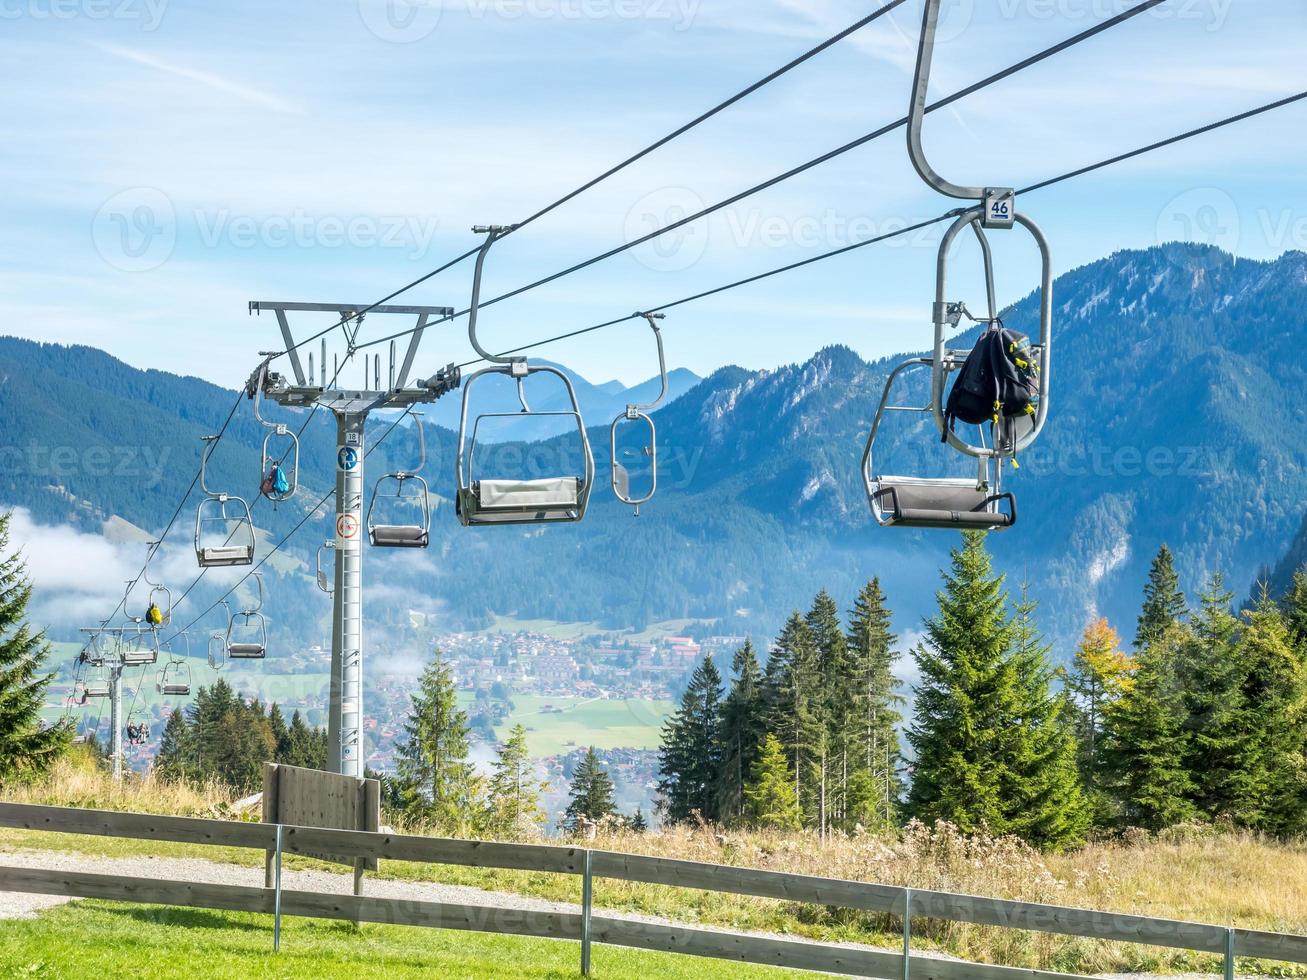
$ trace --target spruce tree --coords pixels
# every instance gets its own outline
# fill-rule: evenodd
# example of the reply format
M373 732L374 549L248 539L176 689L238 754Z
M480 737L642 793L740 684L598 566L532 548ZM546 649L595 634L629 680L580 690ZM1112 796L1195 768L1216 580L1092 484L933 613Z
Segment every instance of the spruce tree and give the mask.
M40 716L51 675L42 673L50 648L43 631L34 631L26 619L26 611L33 591L20 553L8 553L10 514L0 515L0 585L0 785L12 779L33 777L47 770L71 742L72 730L65 724L43 727Z
M744 787L754 762L758 755L765 732L762 673L752 641L747 640L735 653L732 663L733 681L730 692L723 703L720 737L721 762L717 808L720 818L727 822L741 818L744 808Z
M1156 637L1139 653L1132 685L1105 708L1102 750L1103 775L1118 804L1123 825L1158 830L1192 819L1197 813L1190 799L1194 786L1185 767L1185 710L1175 676L1175 664L1181 646L1189 641L1186 628L1174 623L1166 632Z
M1292 643L1301 648L1307 649L1307 566L1294 573L1290 587L1280 603Z
M1307 768L1303 764L1307 742L1303 724L1307 719L1307 662L1294 644L1290 628L1282 613L1264 589L1254 609L1244 612L1245 625L1240 649L1242 708L1231 724L1240 762L1232 783L1232 815L1241 826L1284 837L1300 836L1307 831Z
M1247 710L1243 685L1244 666L1240 654L1240 624L1231 611L1232 594L1225 589L1220 575L1213 575L1200 597L1200 609L1191 617L1189 634L1176 663L1186 717L1185 766L1192 780L1192 799L1200 813L1213 817L1234 817L1244 761L1237 721Z
M526 728L519 724L513 727L508 737L498 750L489 782L483 828L491 838L506 840L520 840L538 835L546 817L539 805L539 797L544 784L536 778L528 753Z
M805 620L813 639L816 655L813 673L812 724L813 820L823 838L837 818L842 821L848 786L848 754L850 734L849 697L850 689L848 645L839 620L838 606L826 590L822 589L817 596Z
M748 783L745 788L745 818L753 826L765 829L798 830L802 824L800 809L783 744L770 732L766 737L751 770Z
M822 695L818 681L816 644L803 616L795 611L786 623L770 654L764 677L764 717L767 730L776 736L786 753L801 810L810 815L815 808L809 805L813 798L812 760L819 755L818 710L815 703Z
M422 674L396 755L397 773L405 809L410 817L428 822L449 831L467 826L476 797L476 784L473 767L468 763L468 722L466 712L458 707L456 689L451 670L437 650L435 658Z
M1152 562L1144 592L1145 599L1139 619L1134 645L1136 650L1141 650L1158 638L1173 624L1181 621L1187 613L1187 606L1174 565L1173 555L1166 544L1162 544Z
M1033 604L1023 598L1014 617L1010 616L1002 576L994 575L983 532L966 532L961 546L952 552L951 570L944 574L944 589L938 595L939 613L926 623L926 640L913 651L921 676L909 738L918 758L909 803L914 814L925 821L948 820L966 832L1016 833L1037 844L1058 847L1083 837L1088 818L1075 769L1075 744L1064 700L1050 692L1052 669L1033 620Z
M187 766L189 761L193 756L193 750L189 740L191 734L187 725L184 711L176 707L171 712L161 734L159 749L153 764L155 772L164 779L177 782L185 780L188 775Z
M898 732L903 702L893 670L898 655L894 649L896 639L891 628L891 616L878 578L873 578L860 592L850 613L847 646L849 653L848 675L850 679L848 724L857 736L853 743L849 797L846 816L846 830L859 824L865 827L879 827L896 822L898 800L903 788L898 773L901 755Z
M1121 650L1119 636L1105 618L1099 618L1087 626L1077 647L1072 664L1065 674L1066 687L1070 696L1079 748L1078 762L1096 825L1105 826L1112 821L1110 798L1103 790L1101 748L1106 708L1133 684L1132 675L1137 663Z
M1022 596L1016 606L1014 646L1011 661L1017 687L1015 722L1004 735L1012 741L1007 768L1012 781L1004 796L1016 803L1009 820L1012 832L1035 845L1060 848L1083 841L1092 820L1091 810L1082 791L1078 762L1074 720L1066 693L1053 693L1051 684L1056 672L1050 661L1051 647L1044 642L1033 617L1037 607L1023 585Z
M697 815L704 820L717 821L719 795L717 782L721 769L721 677L711 657L707 655L694 671L678 709L664 726L660 754L660 777L658 788L662 798L666 819L672 823L684 822Z
M611 777L603 767L592 745L575 768L569 794L569 803L565 813L565 822L575 830L584 819L598 823L617 814L615 800L615 788Z
M283 714L278 704L273 703L269 709L268 718L275 745L274 761L285 764L289 762L291 750L290 733Z

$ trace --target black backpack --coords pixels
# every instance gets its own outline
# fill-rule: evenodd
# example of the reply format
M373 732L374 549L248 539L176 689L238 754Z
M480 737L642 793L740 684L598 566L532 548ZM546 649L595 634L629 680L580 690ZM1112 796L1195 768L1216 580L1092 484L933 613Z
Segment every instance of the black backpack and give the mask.
M947 430L952 432L955 421L979 425L992 420L1034 414L1039 388L1038 365L1031 353L1028 336L1004 327L1000 321L995 321L980 336L959 373L949 394L945 408Z

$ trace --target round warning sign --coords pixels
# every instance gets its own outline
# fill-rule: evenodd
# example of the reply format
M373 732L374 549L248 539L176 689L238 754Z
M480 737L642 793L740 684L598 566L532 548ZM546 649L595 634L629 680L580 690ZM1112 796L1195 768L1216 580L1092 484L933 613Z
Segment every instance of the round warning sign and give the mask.
M347 541L356 539L359 533L360 525L358 517L352 514L342 514L337 518L336 529L338 538Z
M338 453L338 468L343 471L350 471L354 469L358 466L359 458L358 452L355 448L346 446L341 448Z

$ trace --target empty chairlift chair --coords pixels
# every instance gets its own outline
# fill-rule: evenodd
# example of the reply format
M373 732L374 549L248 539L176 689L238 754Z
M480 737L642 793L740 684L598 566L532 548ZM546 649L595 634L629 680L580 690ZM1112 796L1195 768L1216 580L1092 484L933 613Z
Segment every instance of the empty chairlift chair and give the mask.
M1048 410L1052 305L1052 272L1048 242L1036 224L1016 210L1013 192L1007 188L956 186L943 178L928 164L922 148L921 133L940 0L926 0L907 134L909 156L917 172L928 185L946 196L979 202L959 214L942 239L937 258L937 289L933 308L934 344L932 355L908 360L889 373L862 459L863 479L873 515L880 526L1000 530L1013 526L1017 518L1015 495L1002 489L1003 466L1035 441L1044 426ZM994 331L1003 329L996 310L993 264L985 228L1008 229L1018 224L1030 231L1041 255L1040 334L1037 346L1030 347L1031 369L1038 375L1038 392L1028 415L1007 417L996 402L993 419L977 426L978 434L973 442L958 434L947 415L949 378L964 367L970 350L949 349L946 334L966 316ZM885 475L877 470L873 452L886 413L900 411L930 414L940 441L975 461L975 475L945 478ZM982 251L989 309L987 318L972 319L964 304L947 301L947 266L950 247L965 228L973 228ZM929 400L926 406L891 404L892 387L907 373L920 367L930 370Z
M179 660L170 660L160 671L156 680L156 689L158 694L162 696L172 696L189 697L191 693L191 677L189 665Z
M369 540L372 546L387 548L427 548L430 538L431 506L427 481L419 475L425 464L425 441L420 413L414 412L419 449L419 462L413 470L402 470L382 476L375 484L366 519ZM322 574L319 551L319 588L323 587L326 577ZM406 487L412 488L410 492L405 492Z
M456 459L457 498L456 509L463 526L565 523L583 519L594 482L595 464L574 387L564 372L548 365L529 365L525 358L493 355L479 343L476 331L482 273L489 247L512 228L495 226L472 229L488 236L477 257L469 319L469 338L474 349L490 366L472 374L465 380ZM483 478L478 475L475 459L480 423L491 418L518 418L564 417L575 422L582 449L582 473L526 479ZM483 413L472 419L470 396L477 379L496 374L513 378L522 410L518 413ZM571 410L559 411L531 411L523 384L532 376L551 374L562 383Z
M157 662L159 649L157 632L153 629L142 631L135 636L124 636L121 657L123 665L129 667L152 665Z
M195 527L195 549L198 563L201 568L247 565L253 562L256 540L249 506L243 498L212 490L207 485L207 461L218 436L205 436L201 465L201 488L205 495L197 508Z
M261 612L264 599L261 574L255 573L258 599L256 604L253 608L229 614L225 646L227 660L265 660L267 649L267 626L266 619Z
M208 642L207 660L210 668L216 671L221 671L227 664L227 638L224 632L216 631L210 634Z
M621 502L633 507L635 516L639 516L641 506L653 498L657 490L657 438L656 427L650 413L662 403L669 391L662 336L657 321L663 319L665 315L645 312L636 315L646 319L654 334L657 348L660 376L660 393L653 402L641 405L628 404L624 412L615 418L610 427L611 484L615 495ZM644 494L633 493L630 471L619 461L618 444L618 430L624 424L643 427L646 433L640 453L649 463L649 482Z

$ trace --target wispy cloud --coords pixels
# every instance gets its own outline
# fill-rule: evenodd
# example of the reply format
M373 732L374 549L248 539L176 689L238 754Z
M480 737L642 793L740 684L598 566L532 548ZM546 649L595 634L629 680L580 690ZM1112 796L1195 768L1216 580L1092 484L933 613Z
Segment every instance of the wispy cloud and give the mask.
M92 42L93 46L102 51L128 61L198 83L213 90L234 96L246 102L279 112L292 113L296 111L290 103L282 99L217 74L169 62L139 51L104 42Z

